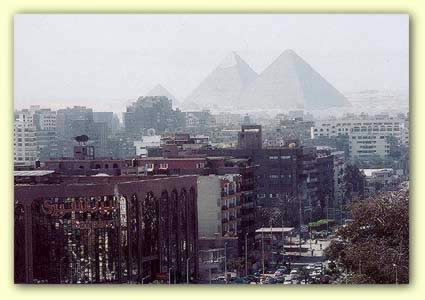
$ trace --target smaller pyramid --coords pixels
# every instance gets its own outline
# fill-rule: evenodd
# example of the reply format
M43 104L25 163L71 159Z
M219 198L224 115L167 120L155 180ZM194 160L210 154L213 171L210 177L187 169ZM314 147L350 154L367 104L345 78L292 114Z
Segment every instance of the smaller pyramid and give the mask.
M172 95L165 87L160 84L157 84L154 88L149 91L145 96L164 96L173 101L172 102L173 107L180 107L181 104L180 103L175 96Z

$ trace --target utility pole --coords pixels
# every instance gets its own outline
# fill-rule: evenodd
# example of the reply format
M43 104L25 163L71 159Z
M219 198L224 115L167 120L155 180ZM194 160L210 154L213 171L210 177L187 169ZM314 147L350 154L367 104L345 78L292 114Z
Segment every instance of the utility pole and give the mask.
M326 237L328 237L329 229L329 197L327 194L326 199L326 210L327 228Z
M271 262L270 265L274 262L273 257L273 235L272 228L273 230L272 223L272 218L270 221L270 255L271 253L270 258Z
M169 268L168 273L168 277L169 285L171 285L171 272L172 268Z
M285 243L284 226L284 218L282 213L282 263L286 262L285 261Z
M300 226L299 233L299 256L301 256L301 244L302 228L302 204L301 197L299 197L299 228Z
M186 270L187 268L186 273L187 284L189 284L189 277L190 279L189 272L190 274L189 269L189 262L192 257L188 257L190 258L187 258L186 263Z
M227 285L227 242L225 242L224 245L224 260L225 258L224 265L224 270L225 282Z
M248 233L245 233L245 276L248 276L248 257L247 242Z
M262 233L261 231L262 247L262 274L266 273L265 272L264 251L264 226L263 224Z

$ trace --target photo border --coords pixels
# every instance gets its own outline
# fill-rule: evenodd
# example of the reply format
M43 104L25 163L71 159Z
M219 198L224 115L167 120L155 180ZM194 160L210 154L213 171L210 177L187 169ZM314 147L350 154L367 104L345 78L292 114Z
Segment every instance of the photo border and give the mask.
M391 299L418 298L425 293L425 287L420 285L420 270L424 270L424 259L418 248L423 249L424 239L421 229L425 228L424 219L419 213L425 209L423 201L424 191L417 184L420 180L419 169L424 166L424 158L417 154L425 143L419 140L420 129L425 123L418 115L424 112L424 84L420 85L420 78L425 78L424 58L420 57L419 53L425 53L425 1L417 0L390 0L386 1L372 0L324 0L320 1L308 0L249 0L173 0L140 1L130 0L91 0L1 0L0 5L0 82L1 124L0 137L7 146L0 148L3 169L1 173L0 190L2 194L3 206L0 218L1 237L0 260L0 291L3 299L19 299L29 297L33 299L74 299L78 297L104 299L116 299L120 297L154 297L158 299L172 298L215 299L225 297L235 297L247 299L258 299L265 296L273 298L290 297L315 299L339 299L380 298ZM412 180L410 184L411 203L410 208L410 241L411 245L410 258L410 284L401 286L384 286L380 285L368 286L310 286L302 288L298 286L289 287L277 286L260 287L252 286L211 286L206 285L176 286L102 285L76 286L40 285L13 285L13 278L13 141L13 16L18 13L248 13L407 13L410 17L410 104L411 132L418 132L417 136L411 133L410 154Z

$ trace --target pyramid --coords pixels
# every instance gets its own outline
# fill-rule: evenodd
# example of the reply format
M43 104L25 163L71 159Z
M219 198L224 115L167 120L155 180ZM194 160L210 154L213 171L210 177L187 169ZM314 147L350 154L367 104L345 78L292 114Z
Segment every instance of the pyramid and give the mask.
M324 109L334 107L351 106L346 98L306 62L292 50L285 50L276 60L259 75L257 79L244 89L239 100L241 106L246 107L257 107L261 103L262 108L297 109Z
M220 106L223 105L228 106L237 102L243 89L257 78L257 74L237 53L233 52L225 58L200 84L185 100L186 103L194 103L204 107L214 105Z
M167 89L160 84L157 84L154 88L149 91L145 96L164 96L171 100L172 100L172 106L175 107L180 107L181 104L180 103Z

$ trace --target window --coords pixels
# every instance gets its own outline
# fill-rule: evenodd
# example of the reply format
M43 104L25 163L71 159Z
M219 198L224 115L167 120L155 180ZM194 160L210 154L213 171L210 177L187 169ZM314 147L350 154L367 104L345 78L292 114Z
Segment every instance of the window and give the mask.
M196 168L204 168L205 164L203 163L197 163L196 166Z
M277 156L269 156L270 161L271 160L276 160L280 158Z
M291 159L291 156L282 156L279 158L284 159Z

